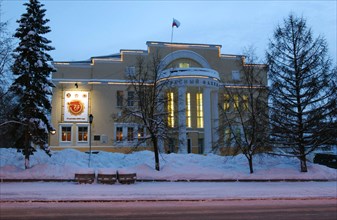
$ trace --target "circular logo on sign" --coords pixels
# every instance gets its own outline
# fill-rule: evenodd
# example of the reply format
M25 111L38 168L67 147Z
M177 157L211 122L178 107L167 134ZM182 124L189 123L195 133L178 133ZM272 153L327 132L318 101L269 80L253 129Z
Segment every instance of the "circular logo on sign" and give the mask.
M68 110L71 114L76 116L82 114L84 110L84 104L79 100L73 100L67 103L68 105Z

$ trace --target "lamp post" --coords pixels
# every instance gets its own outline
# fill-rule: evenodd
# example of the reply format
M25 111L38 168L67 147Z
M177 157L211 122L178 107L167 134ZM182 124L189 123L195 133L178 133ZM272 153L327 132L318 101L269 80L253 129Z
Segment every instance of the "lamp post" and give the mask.
M89 116L89 122L90 126L89 133L89 165L88 165L90 168L91 154L91 127L93 120L93 116L91 113Z

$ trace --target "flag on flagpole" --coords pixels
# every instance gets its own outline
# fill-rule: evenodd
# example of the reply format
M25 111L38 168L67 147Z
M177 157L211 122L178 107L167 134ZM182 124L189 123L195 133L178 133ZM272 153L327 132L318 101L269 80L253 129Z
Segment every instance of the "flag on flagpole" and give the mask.
M174 26L178 28L180 26L180 22L177 20L173 18L172 28L173 26L174 28Z

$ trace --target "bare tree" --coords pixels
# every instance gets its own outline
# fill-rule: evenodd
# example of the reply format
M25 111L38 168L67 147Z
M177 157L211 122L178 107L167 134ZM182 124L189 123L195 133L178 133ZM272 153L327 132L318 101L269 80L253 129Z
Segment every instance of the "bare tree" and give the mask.
M297 17L291 14L284 20L283 26L278 26L275 31L273 37L270 41L267 53L267 59L270 69L270 78L272 82L271 97L271 137L275 146L283 146L291 149L291 153L300 159L300 168L301 172L307 172L306 155L312 152L320 146L325 146L332 137L325 136L331 130L330 123L326 123L328 118L334 114L336 106L336 86L331 84L336 77L335 73L331 69L331 61L327 55L328 47L325 39L320 36L315 39L313 38L311 29L307 28L306 21L303 17Z
M138 138L138 145L150 142L153 148L155 159L155 169L159 171L160 170L159 155L163 141L167 138L168 134L167 117L167 112L165 109L165 104L167 100L165 96L165 84L160 81L160 68L161 58L158 52L155 52L148 60L142 56L138 56L134 72L131 71L128 75L129 80L131 84L128 88L128 91L131 95L127 98L122 107L122 116L116 118L118 120L132 122L138 124L139 127L143 129L146 134L142 137Z
M266 78L267 66L260 64L254 64L258 61L252 46L244 51L245 58L238 64L243 67L240 73L240 81L236 84L225 85L225 92L223 106L221 106L225 130L224 133L225 146L230 147L236 153L243 153L248 160L250 173L254 173L253 164L253 158L255 154L266 148L268 136L268 110L267 106L268 94L268 90L266 84Z
M12 53L14 48L13 37L8 32L7 27L8 23L0 21L0 137L1 141L0 143L0 147L10 147L12 143L12 139L7 134L6 136L6 132L13 124L18 122L16 121L11 121L8 117L12 111L15 103L12 100L12 95L8 91L8 87L12 80L11 74L11 70L10 68L13 62ZM0 15L1 17L1 10Z

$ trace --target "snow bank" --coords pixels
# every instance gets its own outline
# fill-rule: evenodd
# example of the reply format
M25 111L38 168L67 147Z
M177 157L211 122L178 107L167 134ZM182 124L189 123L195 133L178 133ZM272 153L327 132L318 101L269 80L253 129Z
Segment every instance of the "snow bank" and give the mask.
M136 152L129 154L113 153L101 151L97 154L91 154L91 168L97 173L115 172L124 173L137 173L137 179L160 180L204 180L229 179L231 180L244 179L312 179L337 180L337 170L308 162L308 173L301 173L299 170L299 161L295 158L291 158L276 156L272 156L264 154L256 155L254 159L254 174L250 174L247 160L242 154L234 157L228 156L221 156L213 154L206 155L188 154L161 154L160 159L161 171L157 172L154 168L154 156L153 152L147 151ZM0 151L0 179L74 179L74 174L88 169L89 159L89 154L72 149L52 152L51 158L41 150L37 150L30 159L31 169L24 170L24 157L14 149L1 148Z

